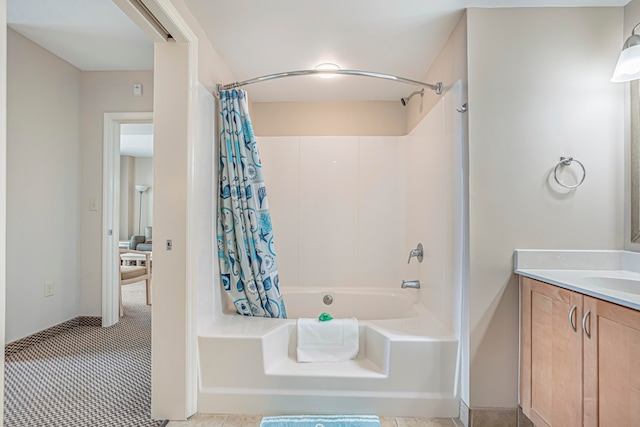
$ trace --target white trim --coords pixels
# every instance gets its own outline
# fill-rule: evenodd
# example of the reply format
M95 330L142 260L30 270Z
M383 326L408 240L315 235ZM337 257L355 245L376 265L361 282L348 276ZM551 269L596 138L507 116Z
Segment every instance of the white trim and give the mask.
M196 145L196 131L198 106L197 102L198 74L198 38L172 2L172 0L144 0L144 4L154 16L168 31L174 39L166 42L184 43L188 44L188 95L187 176L187 201L185 247L186 266L185 307L186 318L184 335L185 341L185 379L184 414L176 414L181 419L185 419L196 413L198 385L196 311L196 285L195 270L197 250L193 247L196 245L192 236L197 232L193 224L196 217L196 203L194 177L194 156ZM154 395L152 401L152 418L157 415L156 407L158 400ZM156 382L161 374L152 370L152 384ZM156 307L152 305L152 316L161 315ZM162 342L165 346L170 343ZM154 90L158 90L157 85Z
M158 27L148 20L147 16L141 12L139 8L134 5L130 0L112 0L153 42L166 42L167 40L165 35Z
M118 264L119 250L118 245L120 198L120 125L124 123L148 123L153 121L153 112L130 112L126 113L104 113L103 165L103 204L102 237L102 326L107 327L119 322L119 309L118 292L119 281Z
M174 41L180 43L186 43L195 44L196 50L196 60L197 58L197 43L198 39L180 13L172 3L172 0L147 0L143 2L147 8L172 36Z
M186 248L187 264L187 293L186 297L187 329L187 355L186 408L189 416L197 412L198 379L197 334L197 279L196 275L197 267L197 237L203 230L197 227L197 203L198 197L196 179L195 157L197 149L199 116L198 93L198 48L197 39L194 34L189 31L186 38L191 40L189 44L189 106L190 110L189 119L188 151L187 184L187 244Z
M197 198L196 193L194 159L197 141L198 103L197 93L198 85L198 38L179 12L170 0L151 0L144 3L154 15L171 34L176 43L188 43L188 76L189 80L188 109L188 118L189 124L187 154L188 163L187 168L187 199L186 250L186 292L185 299L186 303L185 360L185 404L186 418L197 412L198 377L197 354L196 295L196 273L197 253L193 236L203 231L195 229L194 224L197 224L196 203Z

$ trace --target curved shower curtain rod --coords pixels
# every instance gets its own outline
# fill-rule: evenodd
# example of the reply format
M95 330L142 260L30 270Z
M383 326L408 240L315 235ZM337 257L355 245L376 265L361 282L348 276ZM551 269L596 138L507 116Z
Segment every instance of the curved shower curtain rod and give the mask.
M442 82L431 84L419 81L382 73L357 70L345 70L341 69L333 70L321 70L315 69L313 70L307 70L291 71L267 75L262 76L247 80L224 85L220 84L217 85L217 91L226 90L261 82L271 80L287 77L326 74L336 74L362 76L390 80L428 88L435 91L436 94L442 94Z

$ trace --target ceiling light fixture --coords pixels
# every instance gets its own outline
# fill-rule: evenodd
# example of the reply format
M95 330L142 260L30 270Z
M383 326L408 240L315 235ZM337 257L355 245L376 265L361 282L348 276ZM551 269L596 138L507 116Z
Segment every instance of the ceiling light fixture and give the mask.
M632 29L632 34L625 42L613 75L611 79L612 82L626 82L640 78L640 35L635 34L635 30L640 26L640 22Z
M333 63L323 63L316 66L315 70L323 71L327 71L316 75L318 75L318 77L328 79L336 77L337 73L331 73L330 71L340 70L339 66Z

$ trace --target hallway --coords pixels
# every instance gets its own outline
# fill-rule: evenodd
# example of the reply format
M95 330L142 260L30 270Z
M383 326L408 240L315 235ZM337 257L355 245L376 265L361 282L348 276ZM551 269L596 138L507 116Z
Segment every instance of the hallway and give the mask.
M143 427L159 426L160 422L150 421L151 389L151 307L145 304L145 291L144 282L123 287L124 315L119 323L109 328L90 326L77 326L45 340L5 356L5 388L4 425L8 427L61 426L120 426Z

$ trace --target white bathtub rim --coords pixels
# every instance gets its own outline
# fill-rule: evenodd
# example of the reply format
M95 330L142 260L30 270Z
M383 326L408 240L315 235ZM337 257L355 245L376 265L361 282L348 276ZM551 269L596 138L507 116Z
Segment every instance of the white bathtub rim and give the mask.
M198 322L198 337L220 338L220 337L241 339L254 338L262 338L280 328L295 326L297 319L281 319L259 318L237 315L225 315L217 322L208 316L203 316ZM450 331L446 331L444 327L434 318L425 317L417 319L396 319L359 321L359 325L371 328L391 339L398 341L456 341L460 339ZM408 322L422 323L424 331L429 333L410 333L406 328ZM405 326L405 331L401 330Z
M423 307L418 298L418 290L410 289L403 289L399 290L379 287L324 287L320 289L316 288L311 289L302 286L296 287L288 287L282 290L282 294L285 302L285 308L287 303L287 295L317 295L318 303L324 295L329 295L335 298L336 296L341 294L350 296L357 295L365 296L370 295L383 296L405 300L411 311L419 311ZM227 296L223 301L222 315L236 315L235 307L230 299ZM326 310L331 312L331 305L327 305ZM412 313L412 315L406 317L413 317L420 313Z

